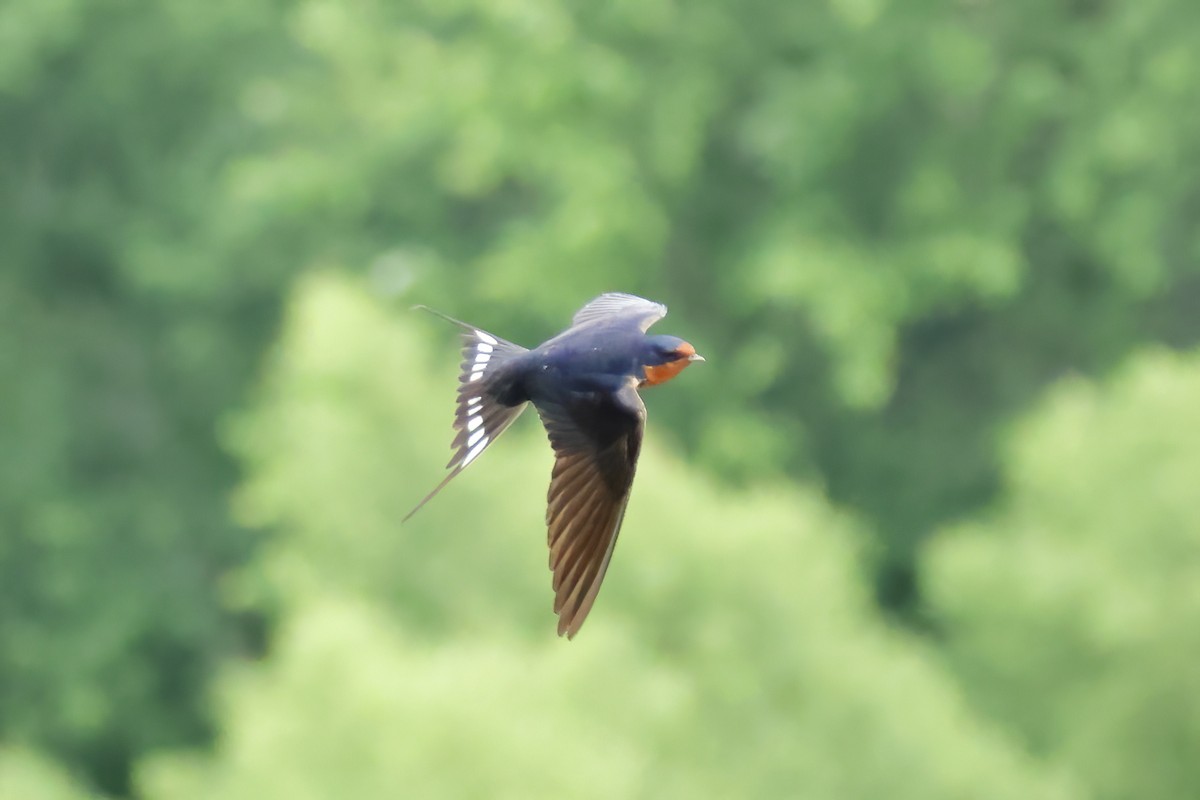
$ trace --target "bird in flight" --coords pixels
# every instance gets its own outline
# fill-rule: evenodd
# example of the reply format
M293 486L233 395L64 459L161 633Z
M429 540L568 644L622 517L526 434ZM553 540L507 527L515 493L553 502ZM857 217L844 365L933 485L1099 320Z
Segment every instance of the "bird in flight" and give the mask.
M629 498L643 435L646 410L637 390L668 381L693 362L704 360L690 343L674 336L646 334L649 328L668 313L664 305L625 293L604 293L577 311L570 327L531 351L421 305L464 330L463 359L458 394L449 475L404 518L408 519L478 457L514 422L530 402L540 415L555 454L546 515L558 634L572 638L579 630L592 607L611 558Z

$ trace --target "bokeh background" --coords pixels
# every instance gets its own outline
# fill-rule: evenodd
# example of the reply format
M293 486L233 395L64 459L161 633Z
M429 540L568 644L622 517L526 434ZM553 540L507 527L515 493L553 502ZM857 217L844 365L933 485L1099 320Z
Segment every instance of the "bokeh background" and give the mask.
M287 800L462 797L1175 800L1200 794L1200 7L1189 0L609 0L5 0L0 18L0 799ZM420 301L530 346L558 331L587 298L619 288L671 306L659 329L691 340L709 361L648 395L648 440L620 546L591 620L573 643L555 638L542 520L551 455L533 415L404 528L398 521L439 478L449 442L458 345L452 328L408 308Z

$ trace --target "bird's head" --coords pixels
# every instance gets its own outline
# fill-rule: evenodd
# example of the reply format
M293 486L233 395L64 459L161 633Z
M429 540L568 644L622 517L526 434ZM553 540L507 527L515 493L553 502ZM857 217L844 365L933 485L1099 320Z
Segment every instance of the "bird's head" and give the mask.
M693 362L705 360L691 344L677 337L662 335L646 336L646 347L642 362L644 376L641 385L655 385L663 383L678 375L683 369Z

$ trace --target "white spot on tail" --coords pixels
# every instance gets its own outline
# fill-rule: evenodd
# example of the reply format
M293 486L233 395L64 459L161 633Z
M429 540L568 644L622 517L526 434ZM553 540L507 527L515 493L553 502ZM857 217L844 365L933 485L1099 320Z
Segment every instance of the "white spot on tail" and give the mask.
M485 353L489 354L493 352L493 345L481 342L477 344L476 349L477 353Z
M485 332L480 330L475 330L475 335L483 342L493 346L498 344L498 340Z
M473 447L481 438L485 436L485 431L481 430L478 430L472 433L467 442L467 447Z
M479 353L474 360L478 364L486 364L489 360L491 356L487 353Z
M461 463L461 467L465 467L475 459L483 450L488 444L489 438L485 436L469 451Z
M468 407L477 405L481 403L481 397L475 396L468 399L467 402ZM471 413L475 413L473 410Z
M482 424L482 418L478 416L474 416L469 419L467 427L468 431L473 431L477 428Z

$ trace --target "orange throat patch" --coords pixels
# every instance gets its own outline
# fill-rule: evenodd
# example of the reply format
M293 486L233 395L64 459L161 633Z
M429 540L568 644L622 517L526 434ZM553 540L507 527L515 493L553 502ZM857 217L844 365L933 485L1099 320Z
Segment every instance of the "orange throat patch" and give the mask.
M661 365L644 367L645 378L644 385L656 385L667 382L678 374L691 363L689 357L685 356Z

